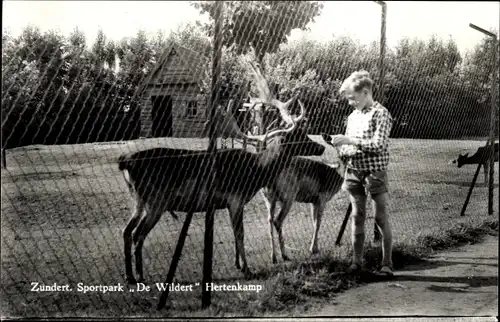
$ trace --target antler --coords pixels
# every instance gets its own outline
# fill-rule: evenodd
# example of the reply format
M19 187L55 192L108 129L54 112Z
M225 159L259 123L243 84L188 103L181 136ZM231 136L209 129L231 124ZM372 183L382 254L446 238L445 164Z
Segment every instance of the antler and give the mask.
M239 127L235 118L230 110L230 108L233 104L234 101L231 99L228 103L228 108L226 112L221 105L217 106L214 116L213 120L215 128L214 129L216 137L228 138L232 138L252 140L260 140L259 138L255 138L249 137L243 133ZM205 134L210 123L209 119L205 124Z
M296 94L296 95L286 102L284 103L278 100L273 98L272 100L272 104L276 107L277 107L283 120L288 124L292 124L298 120L294 120L289 113L289 106L298 98L298 94ZM303 108L303 106L300 107Z
M300 121L304 116L304 107L300 101L299 102L302 111L298 117L294 118L290 115L289 108L294 101L298 98L298 93L293 97L284 103L271 96L271 93L268 82L262 73L259 65L253 61L247 61L250 67L250 71L254 78L258 93L258 98L249 99L254 102L254 108L257 103L265 104L269 104L276 107L279 111L281 117L289 127L284 130L276 130L264 135L252 136L248 136L260 140L264 140L269 139L280 134L289 132L296 128L296 123Z
M258 93L258 99L254 99L254 101L259 101L264 104L269 104L274 106L278 109L283 120L289 125L294 124L289 112L289 106L297 99L298 95L297 94L285 103L282 102L273 97L269 88L269 85L266 79L263 75L259 66L255 61L249 61L248 63L250 67L251 74L253 75L256 85Z
M282 134L288 133L292 131L296 128L298 122L304 118L305 114L305 109L302 103L298 100L301 110L300 114L296 117L291 117L289 110L289 106L297 99L298 94L286 102L282 102L272 97L269 89L268 82L262 74L258 65L250 60L249 64L256 83L259 97L257 98L249 96L252 106L249 108L253 109L260 104L269 104L278 108L281 118L290 126L284 129L278 129L262 135L247 135L242 132L237 123L234 117L230 111L225 112L222 106L218 106L215 113L213 121L215 122L215 133L217 137L244 139L251 141L258 141L262 142ZM233 100L229 100L229 106L233 105ZM207 120L205 127L209 124Z
M268 83L264 76L263 76L260 68L257 63L253 61L249 61L250 69L252 75L253 75L256 85L258 93L258 97L259 99L262 103L271 102L272 99L271 94Z
M300 100L298 100L301 110L300 114L296 118L290 117L291 126L287 128L274 130L265 134L261 135L245 135L248 139L261 141L265 141L280 135L288 133L292 131L296 128L298 122L304 118L305 114L305 109L303 105Z
M285 134L292 131L296 128L298 122L304 117L305 113L303 104L298 100L301 110L300 115L295 118L291 118L291 126L285 129L278 129L262 135L247 135L242 132L238 125L236 120L231 112L225 112L222 106L219 105L216 110L213 121L215 122L215 133L217 137L228 138L246 139L250 141L258 141L263 142L279 135ZM232 106L232 100L231 99L228 106ZM204 126L207 127L209 123L207 121ZM259 103L254 103L255 105Z

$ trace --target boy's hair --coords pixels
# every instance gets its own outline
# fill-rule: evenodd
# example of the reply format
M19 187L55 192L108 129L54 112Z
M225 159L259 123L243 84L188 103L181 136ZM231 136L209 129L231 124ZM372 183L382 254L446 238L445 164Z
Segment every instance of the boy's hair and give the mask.
M347 79L345 79L340 88L339 92L342 96L347 89L352 88L356 93L366 88L371 91L372 90L373 82L368 72L364 70L359 70L361 71L356 71L351 74Z

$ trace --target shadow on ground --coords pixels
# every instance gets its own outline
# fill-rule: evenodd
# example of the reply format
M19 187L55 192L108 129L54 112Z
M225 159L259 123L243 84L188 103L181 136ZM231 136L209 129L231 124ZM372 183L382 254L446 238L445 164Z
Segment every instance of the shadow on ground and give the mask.
M461 187L470 187L472 180L471 178L471 181L459 181L439 180L426 180L422 182L433 184L438 184L453 185ZM484 184L484 182L480 182L476 181L475 186L476 187L488 187L488 184ZM498 188L499 187L499 183L494 183L494 188Z
M465 286L455 286L431 285L427 288L432 291L441 292L465 292L472 291L471 289L480 287L497 286L498 284L498 276L441 276L404 274L405 271L422 271L446 266L450 266L463 264L470 265L483 265L495 267L499 267L497 264L462 262L446 261L434 261L430 262L426 262L420 265L413 265L395 272L397 273L392 277L377 274L375 271L364 271L356 278L357 282L366 283L389 282L394 283L406 281L440 283L461 284ZM485 258L488 260L498 260L495 258Z
M25 181L27 182L31 181L50 180L57 180L80 176L79 174L74 171L56 171L52 172L38 172L26 173L10 175L10 180L13 182Z
M393 282L402 281L414 281L423 282L446 283L463 284L467 285L466 288L471 288L493 286L498 286L498 276L448 276L444 277L440 276L434 276L424 275L420 276L414 275L398 275L393 278ZM443 289L452 289L457 287L438 286L433 285L428 288L435 291L443 291Z
M445 266L460 265L481 265L485 266L498 267L498 264L488 263L478 263L462 261L454 261L438 260L434 260L425 263L421 266L416 267L409 267L401 269L399 270L402 271L413 271L430 269L437 268ZM492 258L484 258L482 259L489 260L496 260L498 259Z

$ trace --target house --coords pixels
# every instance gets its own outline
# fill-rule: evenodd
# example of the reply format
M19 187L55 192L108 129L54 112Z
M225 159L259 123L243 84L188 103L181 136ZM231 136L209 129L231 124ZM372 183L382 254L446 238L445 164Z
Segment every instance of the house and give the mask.
M165 51L155 67L147 77L139 91L140 95L141 115L141 137L198 137L202 135L204 123L207 119L207 103L208 95L203 95L202 84L209 61L199 53L172 43Z

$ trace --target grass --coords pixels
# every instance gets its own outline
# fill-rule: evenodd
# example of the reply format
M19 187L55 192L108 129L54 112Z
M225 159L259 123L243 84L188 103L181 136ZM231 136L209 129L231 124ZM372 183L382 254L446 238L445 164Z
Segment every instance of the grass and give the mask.
M311 307L311 303L320 304L327 301L314 301L318 297L327 299L342 291L360 284L376 281L380 278L370 272L377 268L381 259L381 252L379 247L368 246L366 250L365 261L367 272L355 278L344 273L350 262L345 258L340 259L324 254L318 258L295 263L292 269L275 277L273 287L269 288L270 292L263 297L260 307L262 309L259 313L265 314L270 311L277 312L291 309L287 302L293 301L293 305L300 305L294 309L304 311ZM436 234L418 236L417 241L414 245L410 245L399 243L394 246L393 257L396 270L403 268L407 265L421 263L430 255L436 251L460 245L480 242L484 235L489 234L498 235L498 220L487 220L479 224L461 223L448 230L436 232ZM251 314L252 310L247 313Z
M336 247L334 243L347 206L346 194L340 192L328 205L319 235L320 254L310 257L307 251L312 234L312 223L307 205L295 204L284 225L284 235L292 260L275 265L271 264L266 207L259 194L247 205L244 217L246 254L250 267L257 275L256 280L246 281L234 266L234 240L226 210L217 213L215 223L213 276L217 284L257 284L263 287L262 292L214 292L211 309L200 311L200 286L192 292L172 292L169 297L169 308L157 313L156 306L160 293L154 289L150 292L81 293L77 292L30 292L30 282L68 284L107 285L123 284L123 243L121 233L130 215L132 205L124 182L116 166L116 158L123 152L156 146L187 147L203 150L208 140L196 139L151 139L113 144L93 144L58 146L32 146L7 151L8 170L2 170L2 314L9 317L46 316L70 317L129 316L153 317L166 316L294 316L320 305L339 292L363 281L348 278L343 274L350 256L349 225L345 232L342 246ZM465 149L472 151L484 143L479 141L409 140L393 139L390 175L391 203L389 207L395 239L394 259L396 267L419 261L431 252L466 242L475 242L485 233L498 230L498 221L492 221L487 212L487 192L481 172L465 216L459 214L476 166L469 166L459 169L447 163ZM164 281L185 214L177 222L166 214L147 238L143 252L145 275L148 285ZM176 276L176 282L189 284L201 281L203 257L204 217L198 213L193 219ZM376 267L381 251L368 243L366 257L367 267ZM331 160L335 155L329 148L322 159ZM372 227L373 217L369 216L366 225ZM370 228L367 241L372 239ZM499 208L495 198L494 210Z

